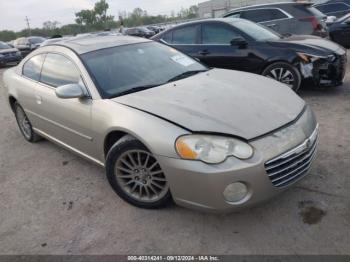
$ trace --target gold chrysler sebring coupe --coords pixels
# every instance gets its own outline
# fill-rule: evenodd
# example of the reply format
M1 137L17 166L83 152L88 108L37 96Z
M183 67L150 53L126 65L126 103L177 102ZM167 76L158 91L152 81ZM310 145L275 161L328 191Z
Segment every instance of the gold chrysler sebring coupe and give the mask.
M28 55L17 67L7 70L4 75L5 93L16 118L20 130L27 142L35 142L42 138L48 139L104 167L110 184L119 196L133 205L144 208L160 208L173 201L180 205L210 211L229 211L252 205L268 199L281 192L306 175L315 156L318 134L318 125L312 110L287 86L274 80L253 74L221 69L209 69L195 60L172 48L146 39L120 36L102 36L71 39L40 48Z

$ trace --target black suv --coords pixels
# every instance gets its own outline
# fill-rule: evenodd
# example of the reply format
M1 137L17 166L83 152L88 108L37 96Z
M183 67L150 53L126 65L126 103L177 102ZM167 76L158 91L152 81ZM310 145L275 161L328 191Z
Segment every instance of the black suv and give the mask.
M296 36L284 37L273 31L260 25L243 19L222 18L220 19L206 19L180 25L167 30L157 35L152 39L171 46L199 60L210 67L239 70L260 74L277 80L286 84L294 90L298 89L302 80L307 79L311 80L317 85L335 86L342 83L346 68L346 51L337 44L325 39L313 36Z
M315 8L309 3L296 3L291 2L287 3L281 3L256 5L239 8L231 10L230 12L224 15L224 17L239 18L243 18L266 26L274 30L283 35L287 34L306 35L314 35L324 37L328 36L326 23L325 22L327 17Z

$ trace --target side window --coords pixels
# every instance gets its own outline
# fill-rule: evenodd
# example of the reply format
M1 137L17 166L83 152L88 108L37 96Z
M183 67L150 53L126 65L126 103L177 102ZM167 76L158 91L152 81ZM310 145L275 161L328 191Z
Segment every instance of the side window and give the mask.
M230 28L226 26L219 24L206 24L202 25L202 44L225 44L229 45L232 39L240 36L239 34L235 32Z
M39 81L40 79L40 74L45 56L44 54L40 54L42 55L37 55L29 59L24 65L22 70L22 74L26 77L27 77L36 81Z
M171 45L172 41L172 32L167 32L169 33L164 34L161 39L165 41L166 43L170 43Z
M56 87L63 85L75 83L79 83L80 79L80 74L75 65L72 61L62 55L58 54L47 54L43 66L41 74L41 79L40 81L51 86Z
M283 19L288 18L288 16L280 10L278 9L271 9L270 12L270 14L272 18L272 20Z
M196 25L192 26L187 26L173 31L173 39L172 44L196 44L197 32L197 30L198 26Z
M240 18L241 14L240 12L237 12L229 14L226 16L224 17L231 18Z
M277 9L255 9L257 10L252 10L244 11L241 16L241 18L245 18L246 19L257 23L262 22L270 21L278 19L288 18L284 13Z

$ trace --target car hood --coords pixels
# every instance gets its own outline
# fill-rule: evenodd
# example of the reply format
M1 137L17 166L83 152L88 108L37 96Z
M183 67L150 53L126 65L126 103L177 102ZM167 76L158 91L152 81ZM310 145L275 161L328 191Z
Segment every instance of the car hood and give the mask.
M304 101L300 98L288 87L274 80L253 74L230 70L218 69L213 69L207 72L198 74L194 76L154 88L111 99L114 101L152 114L177 124L194 132L208 132L235 135L248 140L263 135L291 122L300 114L305 105Z
M277 41L273 41L269 42L274 46L294 48L296 51L305 52L312 52L318 55L333 53L340 55L345 55L345 50L341 46L333 42L326 39L315 36L296 35L292 35L291 37L281 39Z
M19 50L15 48L10 48L8 49L0 49L0 54L7 53L17 52Z

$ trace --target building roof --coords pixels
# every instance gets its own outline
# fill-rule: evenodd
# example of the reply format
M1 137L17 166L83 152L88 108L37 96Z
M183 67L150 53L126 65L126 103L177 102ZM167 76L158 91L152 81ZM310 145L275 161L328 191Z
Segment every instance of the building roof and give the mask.
M55 45L64 46L74 51L79 54L87 53L93 51L106 48L131 44L135 44L145 42L149 42L150 40L142 38L137 37L125 36L98 36L88 35L90 36L78 37L72 38L55 43L50 44L47 46L53 46Z

